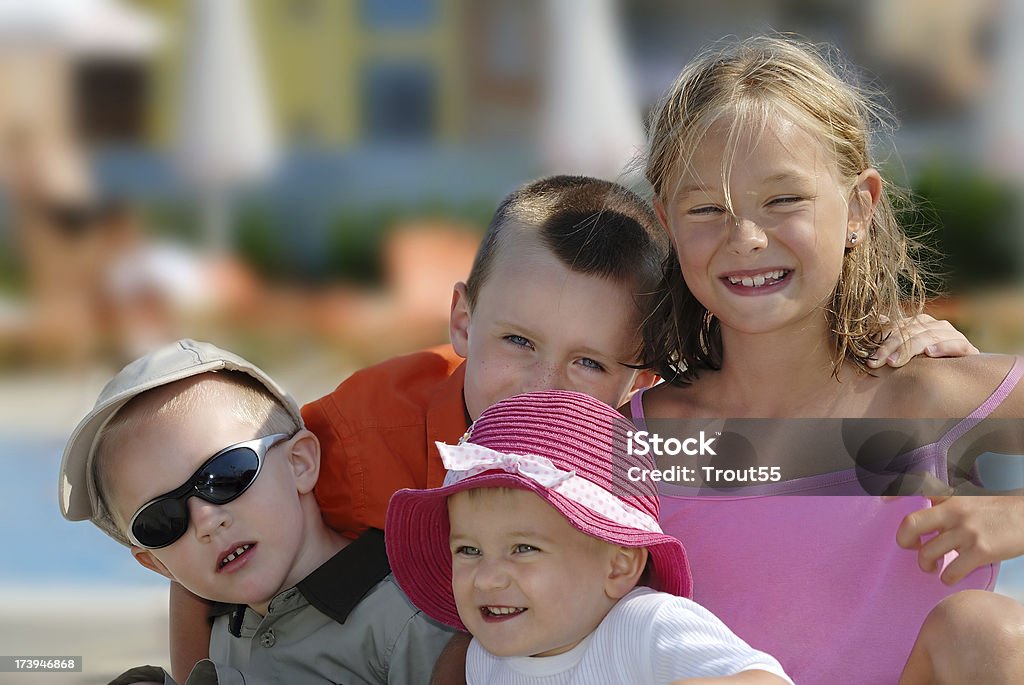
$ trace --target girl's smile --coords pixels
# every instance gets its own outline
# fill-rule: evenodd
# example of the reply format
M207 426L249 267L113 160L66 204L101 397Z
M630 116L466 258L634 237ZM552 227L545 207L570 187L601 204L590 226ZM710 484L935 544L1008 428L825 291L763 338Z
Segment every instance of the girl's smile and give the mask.
M731 291L742 296L759 296L773 293L788 284L790 277L793 273L792 269L779 268L766 270L751 270L731 272L720 277Z

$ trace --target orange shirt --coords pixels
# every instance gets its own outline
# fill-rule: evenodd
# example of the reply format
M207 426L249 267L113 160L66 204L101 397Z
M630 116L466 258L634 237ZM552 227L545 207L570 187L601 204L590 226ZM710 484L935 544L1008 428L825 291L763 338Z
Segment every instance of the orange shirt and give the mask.
M371 527L383 529L387 504L392 494L399 489L439 487L446 474L434 441L455 442L466 430L468 426L463 396L464 362L448 345L394 358L356 372L329 394L304 406L302 412L306 426L319 437L322 451L320 476L315 492L325 520L330 527L352 537Z

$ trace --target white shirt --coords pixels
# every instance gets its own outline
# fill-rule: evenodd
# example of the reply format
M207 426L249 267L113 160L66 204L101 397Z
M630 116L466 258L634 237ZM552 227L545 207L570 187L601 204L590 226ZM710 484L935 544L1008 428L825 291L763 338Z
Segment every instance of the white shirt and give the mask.
M540 685L661 684L688 677L723 676L756 669L770 672L792 682L774 658L749 646L706 609L689 600L643 587L637 587L619 601L594 631L577 646L565 653L548 657L494 657L473 640L467 655L467 685L507 685L530 684Z

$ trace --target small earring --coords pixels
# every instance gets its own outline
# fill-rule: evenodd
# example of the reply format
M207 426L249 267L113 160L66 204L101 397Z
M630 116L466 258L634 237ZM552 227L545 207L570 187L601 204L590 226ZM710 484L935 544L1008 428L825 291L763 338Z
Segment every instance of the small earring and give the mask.
M858 235L856 232L852 232L849 236L848 239L848 243L852 246L856 244L858 240Z

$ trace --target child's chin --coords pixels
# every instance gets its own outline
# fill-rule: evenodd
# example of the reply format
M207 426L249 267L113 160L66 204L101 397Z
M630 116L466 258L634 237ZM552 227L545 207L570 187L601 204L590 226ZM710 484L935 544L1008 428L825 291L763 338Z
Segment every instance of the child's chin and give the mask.
M487 652L496 657L506 658L511 657L523 657L532 656L532 650L523 648L517 649L509 645L507 641L497 640L491 641L477 637L480 644Z

